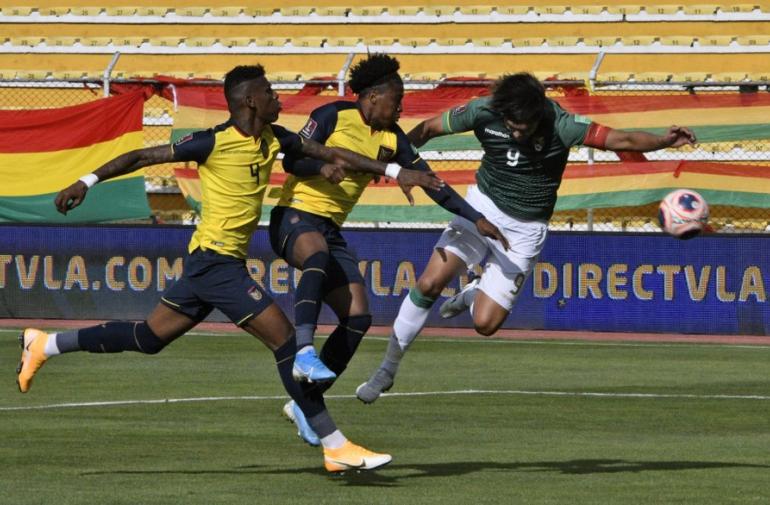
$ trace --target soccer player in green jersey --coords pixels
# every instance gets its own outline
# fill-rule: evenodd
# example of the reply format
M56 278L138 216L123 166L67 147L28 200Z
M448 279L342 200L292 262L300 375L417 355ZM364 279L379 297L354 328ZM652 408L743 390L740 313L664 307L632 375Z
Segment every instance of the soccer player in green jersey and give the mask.
M307 420L323 449L325 467L331 473L351 468L372 469L391 462L391 455L374 453L349 441L337 428L326 408L322 394L298 383L291 377L296 348L293 327L266 291L251 278L245 263L248 244L260 218L262 203L273 165L279 153L311 156L327 161L325 174L331 179L339 179L349 167L385 172L385 165L351 152L327 147L273 124L278 118L281 105L261 65L235 67L225 76L224 91L230 114L228 121L208 130L196 132L172 144L136 150L117 157L61 191L54 200L57 208L63 215L83 202L89 188L98 182L132 172L145 166L176 161L197 161L202 185L202 217L190 241L182 275L163 295L159 303L146 320L141 322L115 321L78 330L51 334L35 329L26 329L19 338L23 349L16 380L21 392L28 392L36 373L50 357L70 352L110 353L128 351L154 355L198 324L216 307L235 324L260 340L273 352L280 377L285 389L306 415ZM418 181L435 176L406 170Z
M565 111L554 101L547 99L543 85L530 73L506 75L496 83L491 96L476 99L422 122L408 134L413 144L419 147L434 137L472 130L481 143L484 153L476 176L477 184L469 188L466 200L500 229L510 245L510 250L505 251L498 242L480 236L464 218L456 217L443 232L425 270L400 307L383 361L367 382L357 387L357 398L370 404L391 387L403 354L423 327L433 304L444 288L462 271L488 257L483 273L440 307L443 318L453 317L470 307L476 332L489 337L498 330L514 305L521 288L534 266L546 240L548 222L553 212L562 175L566 167L570 148L579 145L607 150L644 152L696 143L695 136L689 129L672 125L664 135L612 129Z

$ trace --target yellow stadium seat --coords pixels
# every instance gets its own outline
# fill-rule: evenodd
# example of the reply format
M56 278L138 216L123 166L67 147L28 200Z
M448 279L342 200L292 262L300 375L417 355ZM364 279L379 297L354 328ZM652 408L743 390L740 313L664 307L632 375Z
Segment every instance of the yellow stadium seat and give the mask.
M589 72L573 71L567 72L559 72L556 76L558 80L573 81L587 81L589 77Z
M286 82L297 81L301 77L301 73L297 72L285 71L279 71L277 72L269 72L267 76L268 80L272 82Z
M220 40L215 37L190 37L183 40L187 47L210 47L216 44Z
M331 37L326 40L326 44L331 47L353 47L363 40L359 37Z
M222 17L238 17L245 9L241 6L216 6L211 8L210 12L213 16Z
M53 6L51 7L41 7L37 10L41 16L61 16L65 15L70 11L70 7L63 7Z
M645 5L645 12L650 15L674 15L679 11L680 7L677 5Z
M103 7L87 6L77 6L70 8L70 14L77 16L84 16L91 17L98 16L103 11Z
M770 35L753 35L749 36L739 36L735 39L739 45L750 46L764 46L770 44Z
M460 13L467 15L488 15L494 10L495 6L485 5L470 5L466 6L460 6Z
M123 78L139 78L150 79L159 73L155 70L143 70L129 70L121 72Z
M398 42L401 46L416 47L423 47L429 45L432 41L432 39L423 37L399 37Z
M697 40L701 46L729 46L735 37L728 35L708 35L706 36L698 37Z
M606 8L602 5L575 5L570 7L570 11L576 15L598 15L602 13Z
M169 12L169 8L165 7L149 6L139 6L137 8L136 15L141 16L154 17L161 16L165 16Z
M472 41L473 45L479 47L499 47L503 45L507 42L511 42L511 39L501 38L473 38Z
M178 7L174 8L174 11L177 16L194 17L201 17L205 15L209 11L209 7L202 7L186 6L184 7Z
M583 37L583 43L587 46L596 46L605 47L615 45L618 41L620 37L614 36L593 36L589 37Z
M745 80L747 76L745 72L719 72L711 75L711 80L717 82L730 83L734 83L741 82Z
M152 37L148 38L148 42L153 46L158 47L178 47L183 39L180 37L175 37L168 36L164 37Z
M416 15L420 12L421 8L417 6L396 6L392 7L388 7L387 10L390 15L395 16L412 16Z
M648 46L654 43L658 38L654 36L632 35L634 36L625 36L621 37L621 41L623 45L630 46Z
M2 14L5 16L29 16L34 9L34 7L24 6L3 6L1 9Z
M671 74L667 72L639 72L641 73L636 73L634 77L636 82L654 83L658 83L667 82L671 76Z
M254 38L244 37L230 37L228 38L224 38L220 39L221 44L228 47L247 47L250 43L254 42Z
M322 47L325 37L295 37L290 40L292 46L297 47L305 47L309 48L313 47L318 48Z
M660 36L659 39L661 45L672 46L680 46L687 47L691 46L694 40L692 36L671 35L667 36Z
M314 11L315 7L305 6L293 6L289 7L282 7L279 11L282 16L291 17L295 17L308 16Z
M364 44L368 46L392 46L396 41L396 39L391 37L375 37L371 38L364 38Z
M48 37L43 40L45 44L50 47L70 47L74 45L79 42L79 38L77 37L57 36L59 37Z
M66 70L51 71L51 78L57 80L81 80L89 77L88 71L82 70L73 70L70 69Z
M424 6L423 11L426 15L437 16L442 16L453 15L456 10L456 6L444 5L434 5L430 6Z
M467 38L452 37L450 38L439 38L435 39L436 44L440 46L446 46L450 47L455 46L464 46L471 40Z
M107 16L115 16L119 17L132 16L136 15L139 7L133 6L109 6L105 8Z
M552 80L556 79L559 71L553 70L532 70L531 72L537 79L541 81ZM500 77L501 75L500 73L494 77Z
M386 7L381 5L369 5L367 6L355 6L350 8L350 14L356 16L380 16L386 9Z
M734 4L732 5L720 5L720 11L728 13L748 13L753 12L756 7L760 7L756 4Z
M110 37L85 37L80 39L80 43L84 46L91 47L101 47L108 46L112 40Z
M17 37L9 37L9 40L12 46L29 46L31 47L36 46L42 42L43 38L34 36L21 36Z
M715 14L718 8L718 4L696 4L688 5L684 4L683 7L683 12L688 15L710 15Z
M259 37L255 39L256 45L262 47L281 47L285 46L289 39L285 37Z
M746 74L749 81L760 82L766 82L770 81L770 71L765 72L753 73Z
M549 37L545 40L547 44L552 47L573 47L577 46L578 42L581 41L579 37L564 36L560 37Z
M16 78L17 70L13 69L0 69L0 80L12 80Z
M526 15L530 10L534 10L536 8L531 6L521 5L510 5L508 6L500 6L496 7L496 12L501 15Z
M17 79L24 80L37 81L44 80L50 76L50 72L46 70L36 70L26 69L24 70L19 70L16 77Z
M347 7L325 6L316 8L316 14L320 16L336 16L340 17L340 16L344 17L348 11Z
M541 37L531 37L529 38L522 38L512 39L511 43L513 47L538 47L543 45L545 39Z
M640 13L641 8L639 4L627 4L625 5L608 5L607 8L608 13L612 14L633 15Z
M405 79L409 81L439 81L446 77L445 73L437 72L413 72L405 75Z
M560 15L565 13L570 8L565 5L535 5L534 9L537 14L554 15Z
M464 78L481 79L487 79L487 73L476 70L467 70L463 71L457 71L447 72L446 75L447 78L456 78L460 77Z
M670 82L687 83L692 83L703 82L708 78L708 74L704 72L684 72L680 73L674 73L671 75Z
M244 7L244 13L251 16L260 17L265 17L272 16L276 10L276 9L268 7Z
M148 41L148 39L144 37L114 37L112 40L113 45L117 46L134 47L139 47L144 43Z
M597 75L596 80L602 82L626 82L630 80L631 76L630 72L601 72Z

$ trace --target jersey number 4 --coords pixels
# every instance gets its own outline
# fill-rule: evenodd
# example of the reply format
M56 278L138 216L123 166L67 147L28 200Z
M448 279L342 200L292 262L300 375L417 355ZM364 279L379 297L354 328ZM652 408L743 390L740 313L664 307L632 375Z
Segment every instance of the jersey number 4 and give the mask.
M258 185L259 183L259 175L260 167L258 163L255 163L250 165L250 169L252 177L256 177L257 183Z

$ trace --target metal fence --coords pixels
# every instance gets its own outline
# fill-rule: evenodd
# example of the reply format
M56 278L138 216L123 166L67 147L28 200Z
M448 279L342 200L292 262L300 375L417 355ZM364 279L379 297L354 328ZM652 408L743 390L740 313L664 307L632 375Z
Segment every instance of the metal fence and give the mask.
M22 80L18 77L13 80L0 80L0 109L13 110L55 108L83 103L105 96L109 87L99 80L47 81ZM675 95L721 93L767 93L770 89L767 82L744 82L737 84L698 82L673 83L669 82L563 82L546 82L549 95L558 96L583 85L592 95ZM583 231L657 231L657 203L643 206L605 208L556 213L551 222L552 229ZM745 163L770 167L770 138L740 141L714 142L676 150L664 150L649 154L648 159L659 160L679 159L718 162ZM195 218L181 194L174 178L172 165L156 165L146 169L146 186L150 205L157 221L168 223L190 222ZM719 232L759 232L770 233L770 208L711 206L711 224ZM144 104L144 146L155 146L169 142L174 121L174 103L158 96L153 96ZM615 154L581 148L574 149L570 156L570 163L585 163L617 160ZM480 152L443 152L441 160L444 164L460 163L465 165L480 158ZM302 87L303 82L281 83L273 83L280 93L292 93ZM437 82L407 82L407 90L432 88ZM324 94L337 94L337 83L328 83L330 88ZM761 192L770 192L770 188L756 188ZM121 83L140 82L125 80ZM212 82L202 83L210 86Z

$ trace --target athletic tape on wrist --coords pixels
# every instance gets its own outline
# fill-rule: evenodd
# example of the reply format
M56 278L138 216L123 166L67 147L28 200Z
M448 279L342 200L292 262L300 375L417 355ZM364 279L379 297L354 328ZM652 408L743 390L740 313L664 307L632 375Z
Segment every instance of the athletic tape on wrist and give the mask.
M390 163L386 165L385 174L388 178L396 179L402 168L399 164L395 163Z
M99 180L98 176L93 173L91 173L86 175L79 178L79 180L83 182L88 188L90 188L100 181Z

